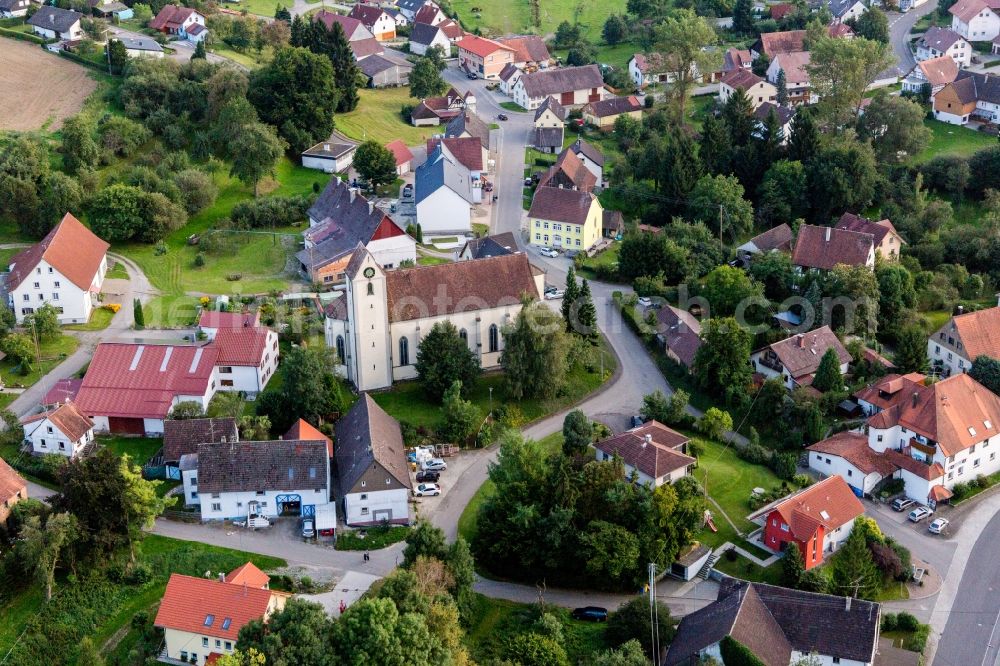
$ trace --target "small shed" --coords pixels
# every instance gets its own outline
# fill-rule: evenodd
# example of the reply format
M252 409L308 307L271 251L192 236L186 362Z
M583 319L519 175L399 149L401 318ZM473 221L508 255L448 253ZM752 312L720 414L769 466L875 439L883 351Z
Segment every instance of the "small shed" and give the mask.
M357 145L353 143L329 140L317 144L302 153L302 167L320 170L326 173L334 173L346 171L352 164Z
M675 577L685 581L689 581L696 577L701 570L708 561L712 553L711 548L706 545L695 542L682 551L676 560L671 565L670 574Z

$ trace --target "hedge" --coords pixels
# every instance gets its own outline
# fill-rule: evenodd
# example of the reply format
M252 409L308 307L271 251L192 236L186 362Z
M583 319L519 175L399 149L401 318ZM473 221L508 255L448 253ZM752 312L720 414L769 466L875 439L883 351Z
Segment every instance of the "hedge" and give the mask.
M47 40L31 33L27 33L9 29L4 27L0 27L0 35L14 39L43 45L47 43Z
M60 56L74 61L102 72L107 73L107 68L105 64L100 64L71 52L62 50L58 52Z

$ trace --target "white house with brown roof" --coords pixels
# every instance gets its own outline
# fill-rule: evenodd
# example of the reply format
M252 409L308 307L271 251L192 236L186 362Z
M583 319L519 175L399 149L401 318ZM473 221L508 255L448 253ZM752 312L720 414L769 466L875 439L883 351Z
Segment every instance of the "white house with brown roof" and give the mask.
M348 16L358 20L371 32L377 41L387 41L396 38L396 20L379 6L361 3L356 3Z
M325 328L327 346L336 350L342 364L337 370L362 391L384 388L396 381L416 378L415 364L421 339L438 321L449 321L456 326L483 368L497 367L503 347L502 327L513 320L522 308L522 295L540 299L544 284L544 273L530 264L526 254L518 253L433 266L423 266L385 271L365 248L358 247L347 268L346 292L336 301L341 305L328 309Z
M267 620L272 614L283 609L291 593L269 590L269 578L250 562L226 575L220 574L219 579L172 574L158 608L154 625L164 631L164 656L173 663L186 663L201 666L207 663L210 655L230 655L235 648L240 629L252 620Z
M543 186L536 190L528 214L529 243L533 245L586 251L592 247L603 237L603 208L598 198L592 192L558 187Z
M959 314L953 317L943 326L928 337L928 357L935 373L945 377L957 374L968 372L976 358L981 355L1000 360L1000 306L977 311Z
M800 333L753 352L750 357L753 368L767 379L779 378L789 390L802 386L810 386L824 354L831 348L835 351L839 360L839 369L842 375L847 372L851 356L829 326L823 326L807 333Z
M719 93L721 101L724 105L737 90L742 90L750 100L753 108L755 109L765 102L776 102L777 90L775 86L766 80L756 75L752 71L745 69L739 69L724 73L719 82Z
M542 37L535 35L523 35L498 39L498 42L514 50L514 64L521 69L528 68L545 68L554 62Z
M667 82L669 78L668 67L662 54L655 53L635 53L630 59L627 65L630 78L637 87L643 87L656 83Z
M874 236L870 233L837 228L804 224L799 227L792 258L793 265L799 270L832 270L836 265L863 266L874 269L876 253Z
M20 421L24 428L25 440L31 442L31 450L33 455L57 454L72 458L80 454L94 439L94 422L78 409L74 403L70 402L61 405L52 410L26 417Z
M784 72L789 104L794 105L817 103L819 97L812 92L808 70L810 62L810 54L807 50L794 52L777 54L771 62L766 73L767 81L777 86L780 71Z
M951 29L932 26L917 40L915 57L918 62L946 55L953 59L958 66L967 66L971 63L973 48L967 39Z
M889 219L873 221L852 213L844 213L835 225L836 229L858 232L872 235L876 254L886 261L898 261L902 247L905 242Z
M929 85L931 96L935 95L946 85L954 81L958 75L959 69L954 59L946 55L944 55L918 62L903 81L903 91L919 94L925 85Z
M700 322L690 312L668 305L657 311L657 323L656 328L658 340L663 344L665 353L669 357L690 370L693 367L697 352L702 343Z
M543 103L547 97L552 96L564 107L579 107L590 102L599 101L610 95L605 87L600 68L595 64L590 65L542 70L523 74L513 87L513 98L516 103L525 109L533 110Z
M643 105L634 94L622 97L610 97L603 100L586 104L582 109L583 118L585 122L606 131L610 131L619 116L628 116L636 120L642 120Z
M970 42L989 41L1000 35L1000 0L959 0L947 10L952 16L952 30Z
M892 477L898 468L887 459L869 447L866 434L852 431L844 431L807 447L809 468L824 476L840 476L858 497L870 495L878 484L884 479Z
M607 461L619 456L624 466L626 478L635 473L638 482L656 487L673 483L690 473L697 461L694 457L687 455L686 448L690 438L654 420L598 442L594 444L597 461Z
M106 255L109 244L95 235L71 214L67 213L59 224L50 231L42 241L21 251L10 260L5 279L9 305L14 312L18 323L42 305L49 304L56 308L61 324L84 323L88 321L102 287L108 267Z

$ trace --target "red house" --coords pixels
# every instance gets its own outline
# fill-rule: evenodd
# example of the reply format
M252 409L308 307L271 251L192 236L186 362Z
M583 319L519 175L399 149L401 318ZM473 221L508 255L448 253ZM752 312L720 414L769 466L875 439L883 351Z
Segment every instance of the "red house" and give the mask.
M841 476L835 475L768 505L751 514L748 519L763 526L763 543L767 548L777 552L785 551L789 542L795 541L803 555L807 570L822 563L826 553L833 553L849 535L855 519L864 513L864 507Z

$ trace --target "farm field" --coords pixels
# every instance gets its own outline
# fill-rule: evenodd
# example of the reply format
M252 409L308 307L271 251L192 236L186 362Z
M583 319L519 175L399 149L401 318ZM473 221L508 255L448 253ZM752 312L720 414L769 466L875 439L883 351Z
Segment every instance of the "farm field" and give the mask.
M625 14L625 1L601 2L594 0L538 0L538 24L533 23L530 0L514 0L504 3L491 3L478 0L454 0L451 5L467 30L480 29L485 35L494 36L523 33L536 33L546 37L551 35L541 33L538 26L546 26L547 31L553 31L563 20L580 25L582 36L592 43L599 43L604 22L613 13Z
M58 129L64 119L78 112L83 106L84 102L97 85L85 67L43 51L38 45L4 38L0 40L0 89L17 92L17 94L0 95L0 130L31 131L43 128Z

